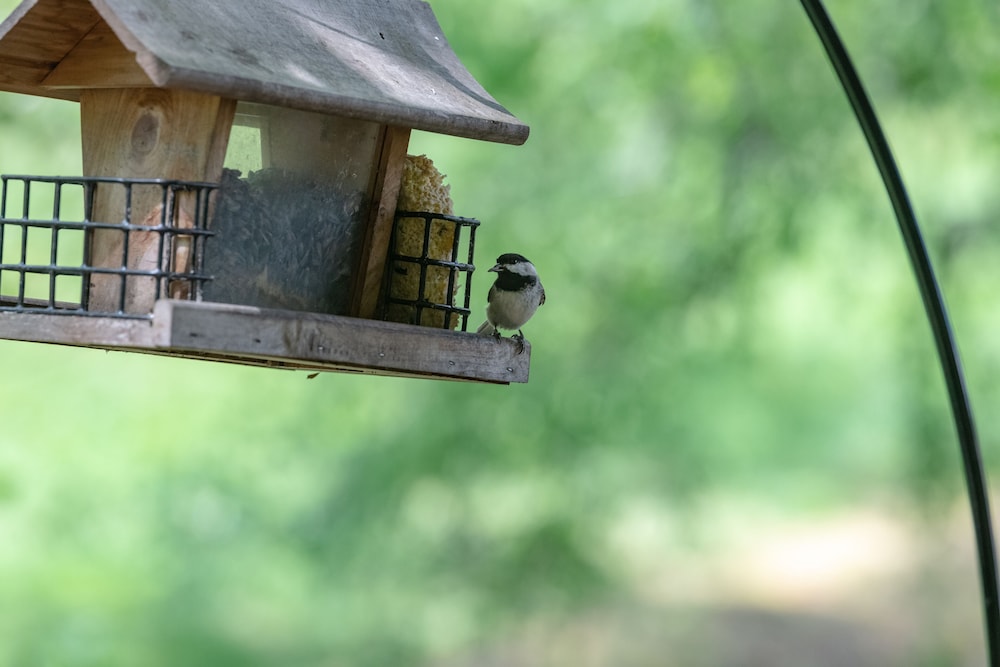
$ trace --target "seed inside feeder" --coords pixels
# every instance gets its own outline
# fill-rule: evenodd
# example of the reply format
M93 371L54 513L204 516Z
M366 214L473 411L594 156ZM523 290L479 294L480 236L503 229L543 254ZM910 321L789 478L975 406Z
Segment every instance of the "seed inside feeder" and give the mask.
M244 179L237 170L224 169L217 206L211 228L216 234L206 249L206 268L216 277L205 289L205 300L346 315L350 303L351 273L356 263L360 242L356 221L365 195L359 191L347 197L337 188L279 168L266 168L251 173Z

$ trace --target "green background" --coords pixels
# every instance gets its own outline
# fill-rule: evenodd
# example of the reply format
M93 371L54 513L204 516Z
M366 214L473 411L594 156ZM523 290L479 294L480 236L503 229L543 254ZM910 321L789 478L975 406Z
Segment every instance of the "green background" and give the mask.
M532 129L522 148L417 133L409 151L428 154L448 177L458 214L482 219L476 258L481 267L503 252L521 252L536 262L549 299L524 331L533 344L530 384L506 387L289 372L0 341L0 665L87 665L978 665L984 661L974 553L954 433L928 327L888 202L857 126L799 3L650 0L433 0L432 5L455 51L483 86ZM871 92L907 182L953 316L987 463L997 474L1000 341L998 205L1000 201L1000 10L994 2L837 1L828 4ZM80 173L78 110L74 104L1 94L0 172L53 175ZM480 272L473 285L476 317L483 311L489 280Z

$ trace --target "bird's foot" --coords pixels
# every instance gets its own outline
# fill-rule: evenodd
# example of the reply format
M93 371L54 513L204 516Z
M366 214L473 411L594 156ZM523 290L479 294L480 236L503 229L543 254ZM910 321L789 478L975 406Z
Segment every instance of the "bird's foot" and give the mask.
M517 354L523 354L525 347L525 339L522 332L518 329L518 333L511 336L512 339L516 341L517 349Z

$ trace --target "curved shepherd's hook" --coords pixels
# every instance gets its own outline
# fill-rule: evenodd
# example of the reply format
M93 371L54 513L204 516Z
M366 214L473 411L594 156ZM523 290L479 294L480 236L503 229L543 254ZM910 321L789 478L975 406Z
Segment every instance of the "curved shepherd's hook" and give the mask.
M1000 667L1000 601L998 597L997 569L986 482L979 445L960 360L942 296L908 196L892 154L873 108L848 54L820 0L800 0L838 76L868 143L894 209L916 278L932 330L944 374L961 451L976 537L984 608L989 667Z

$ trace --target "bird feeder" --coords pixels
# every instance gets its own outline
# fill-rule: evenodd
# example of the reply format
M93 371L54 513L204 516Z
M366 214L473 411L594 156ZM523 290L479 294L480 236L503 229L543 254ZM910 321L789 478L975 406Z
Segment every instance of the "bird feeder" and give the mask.
M526 382L530 350L466 332L477 221L446 210L399 211L411 129L512 144L523 144L529 130L483 90L452 52L428 4L412 0L25 0L0 26L0 91L79 101L82 135L82 177L3 175L0 196L0 338L135 351L279 367L501 382Z

